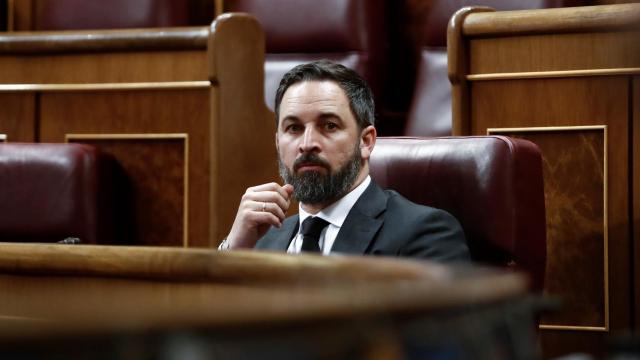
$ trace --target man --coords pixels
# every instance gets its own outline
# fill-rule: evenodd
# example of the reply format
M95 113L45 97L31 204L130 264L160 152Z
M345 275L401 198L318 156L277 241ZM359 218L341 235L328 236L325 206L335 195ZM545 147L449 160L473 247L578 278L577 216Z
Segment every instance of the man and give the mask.
M374 104L371 90L355 71L328 61L318 61L297 66L284 75L276 94L275 111L277 124L276 145L278 152L280 174L286 184L269 183L249 188L243 196L232 228L220 249L252 248L278 250L294 253L302 251L329 253L367 254L420 257L443 261L469 260L468 250L461 227L453 217L444 211L412 203L393 191L383 191L369 177L369 159L376 141L376 130L374 126ZM299 214L285 219L292 197L299 201Z

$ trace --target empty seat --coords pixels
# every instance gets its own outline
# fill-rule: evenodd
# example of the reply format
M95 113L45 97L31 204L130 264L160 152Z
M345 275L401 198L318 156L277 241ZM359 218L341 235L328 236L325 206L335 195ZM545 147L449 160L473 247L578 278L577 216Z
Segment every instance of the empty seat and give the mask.
M265 102L273 110L275 94L280 80L286 72L296 65L315 60L326 59L338 62L355 70L366 79L373 91L377 100L382 98L384 76L387 72L386 66L386 22L385 13L386 0L268 0L233 0L225 2L225 11L247 12L255 16L263 26L266 36L265 87Z
M31 18L31 28L17 30L60 30L83 29L106 29L160 27L197 25L203 25L212 21L214 15L212 2L211 1L202 13L202 1L186 0L113 0L109 1L83 0L33 0L28 7L14 5L16 16ZM30 11L32 14L20 14L21 11Z
M111 228L108 202L112 194L104 191L109 186L99 179L100 173L99 154L92 146L77 144L27 144L5 143L0 145L0 241L15 242L58 242L70 237L79 238L82 243L100 243L111 242L110 234Z

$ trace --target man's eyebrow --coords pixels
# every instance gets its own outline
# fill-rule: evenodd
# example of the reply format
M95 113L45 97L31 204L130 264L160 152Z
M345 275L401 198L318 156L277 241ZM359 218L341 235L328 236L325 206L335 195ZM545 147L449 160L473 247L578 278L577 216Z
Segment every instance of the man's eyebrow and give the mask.
M300 120L297 116L291 115L286 115L281 121L281 123L288 122L299 122Z
M343 121L341 117L337 114L332 112L324 112L319 115L319 118L324 120L329 119L335 119L341 122Z

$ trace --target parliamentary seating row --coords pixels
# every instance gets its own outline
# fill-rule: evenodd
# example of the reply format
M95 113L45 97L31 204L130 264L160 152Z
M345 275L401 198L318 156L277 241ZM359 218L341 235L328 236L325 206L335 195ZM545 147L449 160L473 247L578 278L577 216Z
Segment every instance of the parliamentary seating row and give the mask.
M234 218L238 200L249 184L275 180L277 175L272 135L275 131L272 112L264 105L262 90L263 47L264 35L258 23L246 14L221 15L210 27L54 32L8 33L0 36L0 131L6 142L84 143L92 145L114 158L126 176L126 188L132 205L127 208L132 224L118 241L137 245L215 246L225 234Z
M471 5L485 5L500 10L510 10L585 5L587 0L506 1L502 0L460 1L433 0L420 5L379 0L372 1L358 0L341 1L335 0L321 2L307 1L273 0L267 3L259 0L230 0L224 2L224 11L246 12L255 16L264 28L266 36L265 95L268 106L273 107L274 96L280 77L292 66L311 60L326 58L336 61L355 69L367 80L375 94L378 110L378 131L384 135L435 136L451 135L451 87L447 76L446 33L448 20L458 8ZM273 9L287 9L287 11L273 11Z
M497 136L481 137L417 138L401 137L379 138L371 159L371 175L381 186L394 189L415 202L438 207L448 211L460 221L471 249L472 256L477 262L521 269L530 274L532 288L541 291L544 279L546 251L545 218L540 152L532 142ZM74 238L85 244L117 244L125 239L130 225L122 215L126 214L131 204L127 201L129 193L122 188L122 173L113 168L113 158L92 146L79 144L0 144L0 241L21 242L69 242Z
M471 5L484 5L500 10L508 10L587 5L593 1L587 0L535 0L519 1L497 0L437 0L418 2L404 2L352 0L305 1L275 0L267 2L258 0L228 0L219 2L215 11L213 1L193 0L182 2L167 0L158 0L141 2L115 1L106 3L71 0L32 0L10 3L14 7L8 25L15 30L51 30L133 28L202 25L211 22L215 12L245 12L254 15L263 27L266 37L264 91L265 103L273 110L274 95L281 77L288 69L302 62L325 58L339 62L358 71L368 82L373 89L378 107L378 132L383 135L440 136L451 134L451 89L447 76L446 45L446 29L448 20L458 8Z

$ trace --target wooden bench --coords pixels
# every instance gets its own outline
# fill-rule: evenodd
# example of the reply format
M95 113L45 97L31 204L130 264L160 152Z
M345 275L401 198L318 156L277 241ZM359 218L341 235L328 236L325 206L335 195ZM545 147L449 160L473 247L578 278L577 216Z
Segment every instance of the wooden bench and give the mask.
M89 31L17 32L0 35L0 131L8 142L79 142L91 144L115 156L123 170L122 194L124 211L128 211L128 220L121 225L119 241L129 244L189 246L216 246L230 228L241 196L248 186L277 179L276 154L274 143L275 123L273 114L263 102L264 35L256 20L244 14L223 14L209 27Z

